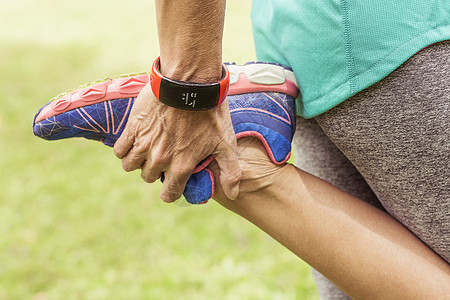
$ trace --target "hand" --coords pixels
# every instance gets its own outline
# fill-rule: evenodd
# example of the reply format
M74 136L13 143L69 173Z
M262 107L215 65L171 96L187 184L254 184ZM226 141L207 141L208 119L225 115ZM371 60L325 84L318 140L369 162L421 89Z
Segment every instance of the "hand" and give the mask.
M164 171L165 178L160 196L163 201L172 202L179 198L184 190L187 181L198 163L210 155L214 156L218 166L218 178L226 196L231 199L235 199L239 193L239 184L241 177L237 156L236 138L234 133L228 108L228 102L224 101L220 106L207 111L196 112L176 109L159 102L153 94L149 84L141 92L135 101L126 128L114 146L115 155L122 160L123 169L128 172L141 168L141 177L147 182L153 182L160 178Z
M288 164L276 165L270 160L264 147L259 139L252 137L245 137L238 140L238 159L240 168L242 172L242 176L240 184L240 191L238 199L245 198L246 194L254 193L256 191L261 191L275 183L277 179L279 180L287 170ZM228 200L230 200L223 191L223 186L216 180L214 199L227 208L234 210L231 206L235 207L240 205L241 201L237 201L232 203ZM214 160L208 167L213 173L216 179L220 172L219 165Z

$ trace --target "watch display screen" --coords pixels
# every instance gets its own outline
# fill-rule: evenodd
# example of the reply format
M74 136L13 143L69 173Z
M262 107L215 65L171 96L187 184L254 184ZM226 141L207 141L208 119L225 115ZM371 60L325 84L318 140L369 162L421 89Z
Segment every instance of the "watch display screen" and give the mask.
M205 110L210 109L218 105L218 103L220 92L220 83L207 84L180 82L164 77L160 86L159 97L162 102L176 108L194 110Z

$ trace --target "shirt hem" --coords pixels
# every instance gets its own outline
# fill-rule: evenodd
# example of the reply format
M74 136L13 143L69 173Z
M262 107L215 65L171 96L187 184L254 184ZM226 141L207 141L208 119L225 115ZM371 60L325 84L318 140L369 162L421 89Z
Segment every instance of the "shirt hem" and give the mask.
M297 115L309 119L319 115L338 105L352 96L383 79L391 73L416 53L425 47L434 43L450 39L450 25L429 30L409 40L398 47L392 52L360 74L348 79L336 88L321 97L311 100L306 103L301 103L301 97L298 98L297 109ZM356 83L357 89L352 88Z

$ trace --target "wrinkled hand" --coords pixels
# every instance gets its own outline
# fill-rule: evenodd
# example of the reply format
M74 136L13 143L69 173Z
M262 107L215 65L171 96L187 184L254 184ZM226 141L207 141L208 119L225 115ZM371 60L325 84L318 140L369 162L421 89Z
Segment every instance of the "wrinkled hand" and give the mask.
M276 165L270 159L263 145L257 138L251 137L245 137L238 140L238 159L242 175L240 186L240 191L238 199L245 198L247 194L253 193L257 191L262 191L284 176L283 173L286 172L288 167L293 165L286 164ZM231 204L220 183L216 182L215 189L214 199L224 206L230 208L230 205L235 206L242 202L236 200L236 204ZM213 161L208 167L213 173L216 179L219 174L219 167L216 161Z
M179 198L184 190L187 181L198 163L210 155L214 156L218 166L218 177L226 196L231 199L235 199L239 193L239 184L241 177L237 156L236 138L234 133L228 108L228 102L224 101L220 106L207 111L187 111L170 107L160 102L154 96L151 88L148 84L141 92L135 101L125 129L113 148L116 156L122 160L123 169L128 172L141 168L141 177L147 182L153 182L160 178L163 171L165 178L160 196L164 202L172 202Z

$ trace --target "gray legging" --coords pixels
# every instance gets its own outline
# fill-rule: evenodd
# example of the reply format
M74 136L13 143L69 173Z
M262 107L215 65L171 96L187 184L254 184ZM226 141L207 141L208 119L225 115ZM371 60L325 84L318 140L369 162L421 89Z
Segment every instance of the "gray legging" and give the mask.
M294 152L298 167L315 175L375 206L386 211L404 225L445 260L450 263L450 41L444 41L432 45L419 52L383 80L357 94L331 110L311 120L297 118L297 132L294 139ZM349 298L318 272L313 272L321 299L346 299Z

